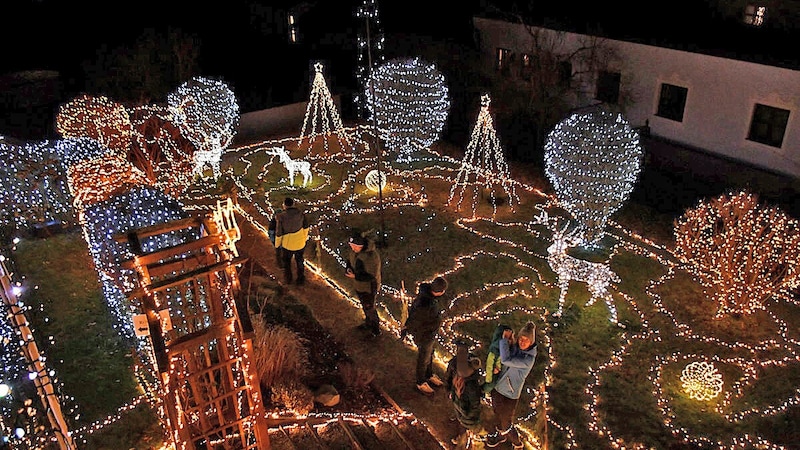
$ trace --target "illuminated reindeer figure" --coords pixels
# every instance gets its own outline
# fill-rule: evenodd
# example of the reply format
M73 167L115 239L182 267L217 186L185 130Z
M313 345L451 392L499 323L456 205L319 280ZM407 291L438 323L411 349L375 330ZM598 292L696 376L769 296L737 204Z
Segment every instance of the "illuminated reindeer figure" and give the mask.
M274 147L266 152L268 154L280 156L279 157L280 162L283 163L289 174L289 179L290 185L293 185L295 174L299 171L303 176L303 181L302 186L305 187L312 179L311 165L308 161L298 160L292 160L284 147Z
M611 282L620 282L619 278L610 268L608 264L592 262L576 258L567 254L568 248L579 246L582 242L577 229L568 230L569 222L559 228L559 218L550 218L547 212L542 208L537 206L541 213L533 219L533 224L543 224L553 231L553 242L547 249L547 262L557 275L560 292L557 311L554 316L561 317L569 284L572 280L586 283L591 297L585 306L591 306L599 297L604 300L611 314L610 321L619 325L615 306L609 288Z

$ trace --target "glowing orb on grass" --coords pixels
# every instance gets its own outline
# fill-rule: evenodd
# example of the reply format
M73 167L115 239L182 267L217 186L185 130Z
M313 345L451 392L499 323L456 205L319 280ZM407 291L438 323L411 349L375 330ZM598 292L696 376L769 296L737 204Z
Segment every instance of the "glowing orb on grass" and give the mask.
M684 368L681 375L682 386L685 392L692 398L699 400L710 400L718 396L722 389L723 382L722 377L713 364L703 361L691 363Z
M382 171L372 170L367 175L365 179L365 184L368 189L374 192L378 192L379 190L383 190L386 186L387 182L386 173Z

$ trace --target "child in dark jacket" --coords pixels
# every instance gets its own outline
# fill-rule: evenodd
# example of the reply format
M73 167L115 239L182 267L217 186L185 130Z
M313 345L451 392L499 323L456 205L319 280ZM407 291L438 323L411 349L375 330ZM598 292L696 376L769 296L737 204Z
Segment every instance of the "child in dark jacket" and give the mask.
M450 400L452 401L456 418L459 425L459 432L450 442L460 448L469 448L475 437L480 434L482 429L481 420L481 399L483 395L483 378L480 372L481 366L481 359L469 352L468 343L458 341L456 355L449 361L446 371L446 384L448 388Z

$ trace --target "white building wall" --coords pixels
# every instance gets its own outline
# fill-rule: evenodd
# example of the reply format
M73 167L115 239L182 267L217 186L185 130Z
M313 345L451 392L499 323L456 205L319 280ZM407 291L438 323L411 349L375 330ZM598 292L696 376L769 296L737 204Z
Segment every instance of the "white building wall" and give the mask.
M630 94L631 103L626 107L625 114L632 126L643 126L647 120L652 134L681 144L738 160L776 172L800 178L800 71L617 40L605 40L606 44L615 50L622 60L620 89ZM531 53L530 35L523 25L476 17L473 22L480 35L481 49L490 65L494 63L496 48L506 48L517 54ZM789 119L781 148L777 148L746 139L749 131L753 110L756 103L789 110ZM679 122L656 116L662 82L688 88L683 120ZM564 52L586 40L588 36L543 30L549 33L560 34Z

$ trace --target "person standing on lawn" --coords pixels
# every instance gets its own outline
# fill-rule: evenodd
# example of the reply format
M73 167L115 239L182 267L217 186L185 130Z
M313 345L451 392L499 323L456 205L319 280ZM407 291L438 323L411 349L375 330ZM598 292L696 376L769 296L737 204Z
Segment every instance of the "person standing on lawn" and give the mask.
M291 284L293 279L291 262L294 257L296 268L296 284L302 285L305 281L304 252L308 238L309 226L306 215L295 206L294 198L286 197L283 203L284 210L276 214L275 247L281 249L285 284Z
M282 248L275 245L276 237L277 215L283 210L277 209L273 214L273 215L269 222L268 229L268 236L270 241L275 249L276 266L280 269L284 268L282 252Z
M405 325L406 332L411 335L418 348L418 355L416 365L416 389L426 395L434 395L433 387L441 387L444 383L433 371L433 358L435 338L441 326L442 318L442 307L445 303L443 296L447 287L447 281L439 275L430 283L420 283L418 293L410 307Z
M469 449L476 436L481 434L482 429L481 422L481 398L483 397L482 378L479 372L481 365L480 359L469 351L469 346L467 342L460 341L456 343L456 354L448 363L445 376L446 383L459 427L458 432L450 442L458 448Z
M515 411L524 386L525 381L534 364L537 353L536 342L536 328L534 323L529 321L519 332L516 339L512 330L505 330L499 343L499 351L502 368L494 388L491 392L491 399L496 421L496 430L487 436L485 446L491 448L496 447L510 438L513 449L523 449L524 446L515 427Z
M381 335L380 322L375 305L376 299L381 283L381 259L374 242L366 238L359 232L355 232L349 239L350 250L346 263L345 275L354 280L353 285L365 316L364 323L357 328L367 331L374 337Z

